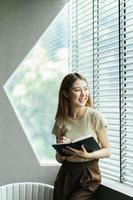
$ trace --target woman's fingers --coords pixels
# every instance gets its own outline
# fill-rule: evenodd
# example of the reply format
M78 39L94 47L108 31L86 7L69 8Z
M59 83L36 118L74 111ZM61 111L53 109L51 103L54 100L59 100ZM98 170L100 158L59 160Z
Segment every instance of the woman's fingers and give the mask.
M64 136L60 137L57 139L58 143L69 143L70 141L70 139Z
M87 152L83 144L81 147L81 148L83 152Z
M69 155L73 155L72 152L66 149L62 149L63 152Z
M71 155L76 156L80 155L79 154L79 150L75 149L71 147L66 147L67 153L68 151Z
M74 148L70 147L66 147L67 153L69 153L71 155L80 157L84 157L87 152L84 146L82 144L81 149L82 150L78 150Z

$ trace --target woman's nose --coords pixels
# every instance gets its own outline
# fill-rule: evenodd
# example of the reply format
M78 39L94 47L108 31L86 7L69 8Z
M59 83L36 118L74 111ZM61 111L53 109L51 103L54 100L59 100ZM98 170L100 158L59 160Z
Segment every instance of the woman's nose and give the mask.
M84 96L85 95L85 91L83 90L81 90L81 95Z

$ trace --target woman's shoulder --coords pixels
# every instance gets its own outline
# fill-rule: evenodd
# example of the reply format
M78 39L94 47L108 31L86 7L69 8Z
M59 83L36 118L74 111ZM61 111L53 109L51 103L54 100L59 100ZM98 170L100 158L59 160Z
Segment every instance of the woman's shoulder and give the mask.
M87 112L88 114L97 115L102 115L102 113L98 110L94 109L96 108L91 107L87 107Z
M105 117L100 111L93 108L88 108L88 112L89 114L87 115L90 115L90 119L91 119L93 126L94 124L94 129L97 131L101 129L102 128L108 127L107 126L107 121Z
M93 119L93 120L98 119L96 120L105 118L102 113L98 110L96 110L96 109L91 107L87 107L87 115Z
M63 120L58 118L57 118L54 123L52 131L52 134L57 135L60 129L61 130L63 126Z
M91 107L87 107L87 113L88 115L92 115L92 117L95 113L96 115L96 110L95 109Z

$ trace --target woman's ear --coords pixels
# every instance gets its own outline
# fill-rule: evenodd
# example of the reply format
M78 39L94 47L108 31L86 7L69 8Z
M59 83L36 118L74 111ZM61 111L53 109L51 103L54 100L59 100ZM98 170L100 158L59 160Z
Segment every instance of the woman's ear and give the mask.
M68 95L66 91L64 90L63 89L63 94L65 98L68 98Z

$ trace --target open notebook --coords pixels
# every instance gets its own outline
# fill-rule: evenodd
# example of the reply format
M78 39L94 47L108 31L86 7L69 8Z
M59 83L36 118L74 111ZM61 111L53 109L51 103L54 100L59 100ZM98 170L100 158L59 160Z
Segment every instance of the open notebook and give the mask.
M95 151L100 149L100 147L98 143L96 141L93 136L84 136L86 137L81 137L69 143L60 143L54 144L52 145L58 153L62 156L68 156L70 155L65 152L62 150L69 146L70 147L77 149L81 149L81 146L84 145L85 149L89 152Z

